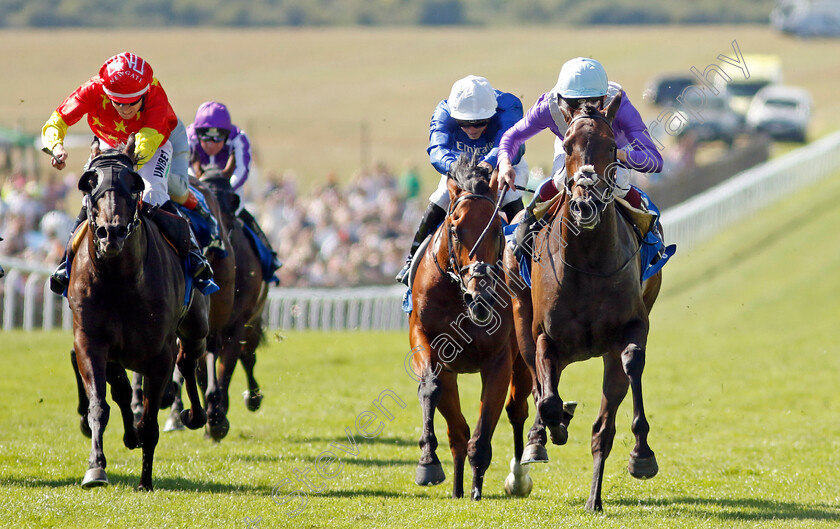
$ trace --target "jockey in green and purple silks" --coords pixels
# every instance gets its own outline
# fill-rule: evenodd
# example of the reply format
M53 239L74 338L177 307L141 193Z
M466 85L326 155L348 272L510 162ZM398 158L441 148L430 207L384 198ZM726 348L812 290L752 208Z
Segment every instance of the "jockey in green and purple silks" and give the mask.
M602 65L593 59L579 57L566 62L561 69L557 83L552 90L542 95L519 122L509 128L502 138L499 148L499 173L500 185L514 186L516 175L513 165L516 155L524 142L546 128L556 135L552 176L542 183L535 192L534 200L528 207L528 213L517 229L517 246L521 247L522 243L536 223L536 218L531 214L535 201L551 199L563 188L565 177L565 153L563 141L567 126L559 107L560 100L564 99L571 102L574 108L580 100L594 101L604 108L620 93L622 97L619 108L612 124L617 150L616 154L619 166L615 174L614 196L622 198L635 208L643 210L655 209L646 196L630 183L631 170L646 173L661 172L664 161L653 142L642 118L619 84L610 82Z

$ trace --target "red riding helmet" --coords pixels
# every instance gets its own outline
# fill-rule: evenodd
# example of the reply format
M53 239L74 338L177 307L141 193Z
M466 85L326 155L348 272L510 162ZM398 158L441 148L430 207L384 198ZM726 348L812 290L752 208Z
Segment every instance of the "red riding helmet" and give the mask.
M132 103L148 92L153 78L153 71L150 65L143 59L129 52L123 52L108 59L100 68L99 75L102 81L104 92L115 103Z

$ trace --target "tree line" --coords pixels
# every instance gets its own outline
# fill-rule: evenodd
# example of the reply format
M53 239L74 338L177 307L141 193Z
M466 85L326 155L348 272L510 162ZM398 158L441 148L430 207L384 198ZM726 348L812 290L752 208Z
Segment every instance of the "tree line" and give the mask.
M630 25L767 23L775 0L652 0L645 2L634 0L248 0L145 0L141 2L126 2L110 0L3 0L0 4L0 28L110 27L299 27L322 26L486 26L520 24L561 25L623 24Z

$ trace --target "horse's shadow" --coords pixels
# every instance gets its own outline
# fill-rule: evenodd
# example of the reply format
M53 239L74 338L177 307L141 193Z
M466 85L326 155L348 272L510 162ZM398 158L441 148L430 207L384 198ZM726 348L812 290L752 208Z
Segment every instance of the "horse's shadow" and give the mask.
M226 494L251 494L256 493L266 495L271 495L271 486L255 486L249 483L240 484L219 482L206 480L177 477L165 477L155 476L155 490ZM72 487L80 488L81 481L76 477L60 479L44 479L25 477L27 478L4 478L3 482L12 485L30 488L49 488ZM136 487L139 475L111 470L107 475L112 487L125 487L131 489Z
M820 520L840 522L840 507L826 504L805 504L749 497L732 499L681 496L677 497L649 500L643 500L627 498L614 501L618 505L650 507L659 506L665 507L682 506L694 512L696 516L706 519L756 521L771 520Z
M363 445L378 444L399 446L404 447L417 447L417 441L409 439L397 437L392 437L378 436L370 439L364 438L360 439L357 435L356 440L357 445ZM310 436L306 437L288 437L287 441L300 444L315 443L322 443L327 446L331 443L336 443L347 444L348 440L346 436L325 437L321 436Z

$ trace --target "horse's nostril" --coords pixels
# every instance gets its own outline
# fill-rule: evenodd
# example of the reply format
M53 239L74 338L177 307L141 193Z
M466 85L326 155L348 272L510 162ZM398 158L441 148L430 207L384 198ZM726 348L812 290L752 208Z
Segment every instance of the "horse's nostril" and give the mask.
M100 226L95 229L95 234L98 239L106 239L108 235L108 230L104 226Z
M127 235L128 231L126 226L119 226L116 231L116 233L117 237L121 238L125 238Z

